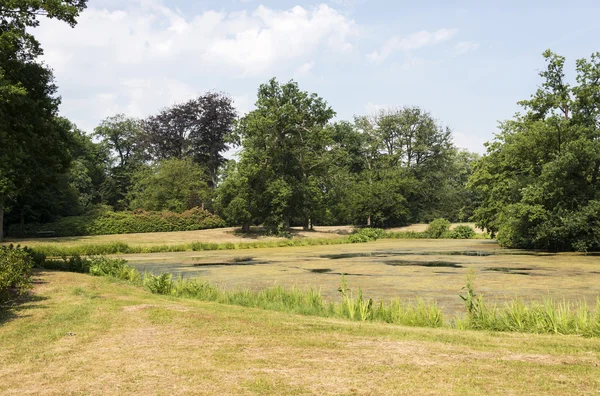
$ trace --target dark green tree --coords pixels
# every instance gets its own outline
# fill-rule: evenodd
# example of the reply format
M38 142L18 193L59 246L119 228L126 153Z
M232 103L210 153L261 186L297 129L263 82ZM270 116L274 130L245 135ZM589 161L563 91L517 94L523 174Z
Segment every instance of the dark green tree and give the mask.
M39 25L38 17L42 15L64 21L73 26L79 13L85 8L86 0L59 0L53 1L31 0L4 0L0 5L0 145L1 149L0 154L0 240L3 236L4 215L5 209L24 195L35 190L34 186L43 184L53 179L56 174L60 173L68 166L67 133L58 123L56 117L59 100L56 96L56 89L50 69L37 62L37 58L42 54L42 48L29 30Z
M173 159L161 161L148 167L141 168L134 174L132 179L133 183L129 193L130 209L141 209L152 211L160 211L167 210L181 213L196 206L204 208L210 203L211 193L207 183L205 170L189 159Z
M475 218L479 226L497 235L501 244L509 247L536 248L555 250L590 250L600 249L600 186L598 178L600 171L600 53L593 54L589 60L581 59L577 61L576 85L572 87L566 81L564 75L564 58L548 51L543 54L548 68L540 73L544 83L530 99L519 103L525 108L525 114L517 114L514 119L502 123L496 139L487 146L487 154L478 162L470 183L481 199L481 206L475 210Z
M306 228L310 228L315 220L315 216L322 212L326 190L324 184L328 161L326 153L330 140L326 127L328 123L335 114L325 101L317 95L300 90L297 83L293 82L282 84L273 79L266 84L260 86L255 109L241 119L236 129L237 137L243 148L235 176L239 182L244 184L239 194L242 200L236 200L236 213L252 213L252 219L280 229L289 226L291 221L298 221Z

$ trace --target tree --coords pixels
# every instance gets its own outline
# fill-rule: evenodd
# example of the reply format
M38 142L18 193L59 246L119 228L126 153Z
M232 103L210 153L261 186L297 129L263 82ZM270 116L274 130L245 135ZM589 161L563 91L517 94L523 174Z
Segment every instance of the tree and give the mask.
M103 145L110 152L110 156L108 166L108 174L102 186L101 193L103 200L117 209L124 209L128 206L127 199L128 190L131 187L133 174L142 166L144 159L140 141L141 128L139 120L125 116L124 114L119 114L102 121L99 126L95 128L94 135L100 138Z
M164 109L157 115L147 118L142 124L143 131L142 138L150 157L155 160L170 159L174 158L181 159L189 157L207 169L211 186L216 186L218 169L224 162L223 152L227 151L227 142L233 130L233 124L237 114L230 97L220 93L211 92L190 101Z
M130 197L130 209L142 209L152 211L168 210L180 213L194 207L203 207L210 202L211 193L205 178L205 170L188 158L183 160L177 159L164 160L149 167L139 169L133 177L133 184L129 193Z
M367 171L362 180L374 191L379 188L374 183L397 187L394 193L399 206L398 210L390 211L392 207L390 202L373 198L374 202L381 202L387 209L369 206L380 219L387 219L385 223L391 225L390 221L396 222L395 226L407 222L426 221L438 217L443 204L443 197L441 193L450 180L448 170L455 152L450 129L444 128L428 113L417 107L406 107L398 109L384 110L373 116L356 118L357 129L361 130L369 147L365 151L365 162ZM407 213L400 209L404 204L408 207ZM392 179L404 179L401 183ZM369 215L366 220L369 224ZM403 217L398 215L404 213Z
M38 16L42 15L64 21L74 26L78 15L85 8L86 0L62 0L50 1L28 0L5 0L0 5L0 146L2 150L0 154L0 241L3 237L4 211L9 202L19 198L22 193L53 171L60 172L69 159L62 152L65 134L55 120L59 100L55 97L56 89L51 71L35 61L43 53L40 45L28 29L39 25Z
M479 226L497 234L501 244L508 247L535 248L554 250L583 250L600 249L600 185L598 179L600 165L600 53L593 54L590 60L581 59L577 61L577 85L572 87L564 79L564 58L548 51L543 54L548 68L540 74L544 82L531 99L520 102L527 113L516 115L514 119L501 123L500 132L492 143L488 144L486 154L478 163L469 183L481 197L481 205L474 213Z
M255 109L240 120L236 132L243 149L238 167L239 177L245 184L242 194L246 205L245 210L251 213L254 220L262 219L268 225L279 228L288 227L291 220L296 219L302 223L305 228L311 228L314 217L320 210L325 196L324 176L327 170L327 160L326 151L330 138L325 127L336 113L318 95L299 90L298 83L292 82L280 84L273 78L266 84L260 86Z

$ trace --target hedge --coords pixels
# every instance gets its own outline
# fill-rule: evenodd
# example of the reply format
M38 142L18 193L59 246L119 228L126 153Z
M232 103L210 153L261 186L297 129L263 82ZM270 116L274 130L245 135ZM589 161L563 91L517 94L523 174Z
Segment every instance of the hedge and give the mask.
M220 217L200 208L194 208L182 213L166 212L148 212L144 211L124 212L104 212L91 215L65 217L51 223L31 223L23 225L18 224L10 225L7 232L10 237L19 238L27 238L45 236L60 237L98 235L159 232L185 231L224 227L225 223Z
M0 306L21 294L28 288L31 283L33 260L27 251L18 247L11 246L0 246Z

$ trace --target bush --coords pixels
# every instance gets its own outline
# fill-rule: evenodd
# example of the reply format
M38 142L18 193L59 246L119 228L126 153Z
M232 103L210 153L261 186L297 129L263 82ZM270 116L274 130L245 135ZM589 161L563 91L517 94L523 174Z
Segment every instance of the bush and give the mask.
M360 243L372 241L383 238L387 236L385 230L377 228L360 228L352 233L347 239L352 243Z
M8 231L9 236L18 238L39 237L41 232L53 232L51 236L59 237L137 233L185 231L224 227L225 223L220 217L200 208L194 208L182 213L166 212L148 212L144 211L124 212L98 211L81 216L64 217L55 222L46 224L32 223L23 226L16 224L9 226Z
M441 238L444 234L448 232L451 224L448 220L442 218L436 219L431 222L425 232L429 238Z
M0 304L10 301L14 297L21 295L24 291L28 289L31 283L33 261L30 255L23 248L10 246L0 246Z
M89 273L94 276L110 276L124 280L135 281L139 276L138 272L134 268L127 265L127 261L123 259L116 259L104 257L94 257L89 260Z
M448 232L447 233L447 237L453 239L469 239L474 238L476 234L474 230L471 227L463 225L459 225L454 229Z

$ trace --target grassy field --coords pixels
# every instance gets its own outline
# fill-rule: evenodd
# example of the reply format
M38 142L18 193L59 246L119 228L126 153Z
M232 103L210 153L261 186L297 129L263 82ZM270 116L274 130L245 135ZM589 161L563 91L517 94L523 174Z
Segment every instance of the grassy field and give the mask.
M265 235L260 228L253 227L252 232L246 234L239 232L239 228L225 228L191 231L131 234L72 237L24 239L8 239L3 244L17 244L34 247L41 245L77 246L87 244L99 244L120 242L135 246L175 245L195 242L216 243L241 243L259 241L279 241L287 239L285 238ZM291 235L293 239L304 239L339 238L349 235L355 227L349 226L333 226L331 227L317 227L312 231L303 231L301 227L292 228ZM427 224L415 224L409 226L389 229L389 231L399 232L406 231L421 232L427 229ZM461 224L457 223L450 226L453 228ZM468 223L464 223L473 227L475 225ZM482 233L477 228L475 232Z
M219 251L144 254L126 255L127 261L141 271L148 270L156 273L169 272L176 276L201 277L225 288L246 287L257 290L275 285L309 287L320 289L325 298L329 300L339 298L338 288L341 280L341 274L345 274L351 288L362 287L366 297L385 300L396 298L410 299L417 296L429 300L435 300L449 313L464 310L458 295L465 284L466 275L470 268L477 272L476 288L492 302L518 297L526 300L539 299L548 295L560 300L564 298L570 301L585 299L593 306L600 293L600 260L598 256L567 253L552 254L502 249L492 240L420 240L382 240L363 244L257 249L246 251L231 250Z
M5 394L392 394L597 394L600 390L600 340L566 336L545 336L414 328L372 323L367 324L309 317L153 295L141 289L108 279L68 273L42 272L37 275L33 300L3 316L0 329L0 393Z

